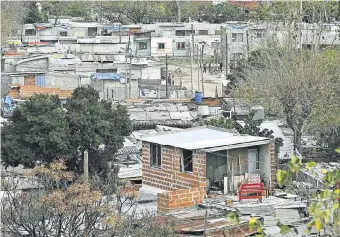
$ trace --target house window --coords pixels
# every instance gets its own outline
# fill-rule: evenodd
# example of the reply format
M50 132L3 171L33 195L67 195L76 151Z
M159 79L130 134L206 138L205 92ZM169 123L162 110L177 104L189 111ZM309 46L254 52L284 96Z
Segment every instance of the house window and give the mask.
M176 43L177 45L177 49L185 49L185 42L178 42Z
M158 49L165 49L165 43L158 43Z
M199 30L199 35L208 35L208 30Z
M89 27L88 30L88 36L96 36L97 34L97 28L95 27Z
M242 59L243 55L242 53L234 53L233 56L234 61L238 61L238 60Z
M157 144L150 143L150 166L153 167L161 167L161 145Z
M211 42L211 47L215 49L219 48L220 44L220 42Z
M232 33L232 42L243 42L243 33Z
M193 30L186 30L185 33L186 36L190 36L196 32Z
M185 36L185 30L176 30L175 32L175 36Z
M138 43L139 47L139 50L143 50L147 49L147 42L140 42Z
M255 38L260 39L262 38L263 34L261 32L257 32L255 35Z
M63 31L61 33L60 31L60 36L67 36L67 32Z
M36 31L33 29L25 29L25 36L35 36L36 35Z
M182 149L181 164L180 163L181 171L184 172L193 172L193 154L191 150L188 150Z
M222 31L220 30L215 30L215 35L221 35L222 33Z

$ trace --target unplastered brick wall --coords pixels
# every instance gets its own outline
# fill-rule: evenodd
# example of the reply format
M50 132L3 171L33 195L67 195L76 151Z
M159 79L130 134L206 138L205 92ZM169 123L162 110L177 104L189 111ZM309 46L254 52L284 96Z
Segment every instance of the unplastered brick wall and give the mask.
M272 139L271 138L270 145L270 150L269 152L270 156L270 160L271 176L271 184L275 186L276 182L276 178L277 164L275 156L275 141Z
M37 86L31 85L27 85L25 86L21 86L20 89L20 97L23 98L27 98L32 96L35 94L40 94L57 95L61 98L68 98L72 96L72 90L62 90L59 88L42 88Z
M143 142L142 148L143 166L142 170L143 174L142 181L143 179L143 184L166 190L170 191L174 191L180 189L187 189L199 187L202 185L206 188L206 153L199 151L193 151L193 172L182 172L180 168L180 158L182 150L181 149L169 146L162 146L162 156L161 167L150 167L150 143L146 142Z
M175 191L171 191L162 193L158 193L157 198L157 211L160 212L168 212L174 209L181 208L183 208L193 206L202 202L206 193L205 188L205 184L201 184L202 186L203 187L199 187L187 189L180 189Z

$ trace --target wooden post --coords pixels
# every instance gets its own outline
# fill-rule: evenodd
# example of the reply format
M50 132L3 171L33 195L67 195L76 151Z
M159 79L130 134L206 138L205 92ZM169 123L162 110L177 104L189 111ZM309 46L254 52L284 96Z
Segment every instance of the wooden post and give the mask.
M198 86L197 91L200 91L200 75L199 77L200 71L200 64L199 60L200 62L199 57L199 48L197 43L197 49L196 47L197 55L197 60L198 72L197 70L198 74L198 76L197 74L198 78L197 80Z
M204 45L205 44L202 44L201 59L201 78L202 82L201 80L202 86L202 97L204 97L204 85L203 70L203 66L204 64L203 59Z
M88 165L88 152L86 149L84 152L84 182L87 183L89 182Z
M166 99L168 99L168 56L166 53ZM171 81L171 78L170 79Z
M191 72L190 76L191 74L191 89L192 95L194 94L193 85L193 69L194 53L194 39L193 24L191 24L192 41L191 50L191 66L190 68Z

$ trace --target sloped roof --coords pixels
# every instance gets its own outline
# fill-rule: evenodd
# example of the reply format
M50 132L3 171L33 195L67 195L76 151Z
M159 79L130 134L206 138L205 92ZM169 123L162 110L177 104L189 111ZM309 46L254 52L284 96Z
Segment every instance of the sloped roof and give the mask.
M229 149L236 148L235 146L244 146L242 147L253 146L257 142L261 142L261 144L269 143L269 139L264 137L260 137L244 135L239 135L232 131L222 130L212 127L201 126L197 128L187 129L179 131L175 131L166 133L161 133L141 138L142 141L158 144L176 147L184 149L192 150L199 149L208 149L207 152L212 152L220 150L227 150L229 145Z

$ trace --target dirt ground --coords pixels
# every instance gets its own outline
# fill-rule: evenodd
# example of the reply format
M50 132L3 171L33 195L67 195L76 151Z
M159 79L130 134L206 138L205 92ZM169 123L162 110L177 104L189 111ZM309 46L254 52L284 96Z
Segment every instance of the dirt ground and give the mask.
M213 73L209 73L207 67L207 72L203 73L204 89L204 97L215 97L216 93L216 87L217 89L218 96L222 96L222 77L220 72ZM168 71L174 75L174 79L175 85L179 85L182 79L182 86L187 88L190 92L191 88L191 75L190 64L180 65L173 65L169 64ZM200 69L197 64L193 66L193 92L198 91L202 91L202 84L201 73ZM198 79L198 71L199 73L199 82ZM180 68L181 74L179 71Z

